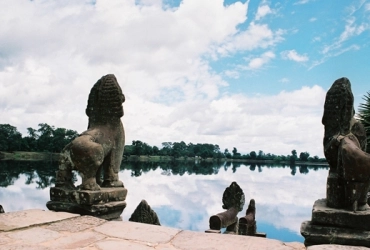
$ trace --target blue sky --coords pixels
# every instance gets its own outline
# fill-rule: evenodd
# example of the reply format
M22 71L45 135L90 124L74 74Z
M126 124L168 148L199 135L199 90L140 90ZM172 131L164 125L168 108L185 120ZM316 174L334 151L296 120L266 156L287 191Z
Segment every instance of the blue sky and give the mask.
M369 88L367 81L369 46L370 1L321 1L315 0L280 1L164 0L120 0L104 1L68 0L63 2L43 0L0 1L0 89L0 107L1 123L8 123L15 126L25 135L27 127L37 128L37 124L45 122L51 125L82 131L87 128L87 118L84 113L90 89L101 76L111 73L115 74L126 96L125 115L122 120L125 125L127 144L134 140L141 140L155 146L167 141L178 141L219 144L222 149L236 147L242 154L260 150L266 153L289 155L294 148L299 152L307 151L313 155L323 156L322 147L323 128L321 120L326 92L337 78L347 76L352 83L356 109Z

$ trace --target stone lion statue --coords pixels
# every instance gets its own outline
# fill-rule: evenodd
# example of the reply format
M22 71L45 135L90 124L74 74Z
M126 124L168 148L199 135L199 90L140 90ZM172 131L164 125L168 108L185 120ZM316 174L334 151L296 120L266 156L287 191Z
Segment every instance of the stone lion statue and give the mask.
M119 179L118 174L122 159L125 142L125 135L123 126L120 118L124 115L122 104L125 100L125 98L114 74L109 74L98 80L91 90L88 99L86 114L89 118L88 125L88 129L63 148L56 179L56 187L76 188L73 183L73 175L72 170L77 170L82 178L82 183L79 188L85 190L100 190L100 187L124 187L123 183ZM104 178L102 179L102 170Z
M327 181L327 206L335 208L349 208L355 211L360 210L368 210L367 196L370 186L370 154L366 153L366 132L364 127L361 122L355 119L354 114L355 114L353 105L354 99L351 88L351 82L346 78L340 78L335 81L327 93L324 106L324 114L322 120L325 130L323 143L324 147L324 153L330 167L329 174Z

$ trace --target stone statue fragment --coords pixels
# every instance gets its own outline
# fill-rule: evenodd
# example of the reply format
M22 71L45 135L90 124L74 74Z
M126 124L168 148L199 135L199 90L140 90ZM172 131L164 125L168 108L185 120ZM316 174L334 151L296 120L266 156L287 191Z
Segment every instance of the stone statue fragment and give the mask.
M129 220L129 221L142 223L156 225L160 225L159 219L155 211L151 209L151 208L145 200L142 200L134 211Z
M230 186L225 189L222 200L223 204L222 208L228 210L221 213L219 213L210 217L209 222L210 230L205 232L220 232L220 229L226 227L226 232L230 232L237 233L237 228L238 220L237 215L243 208L245 202L245 198L243 190L240 187L236 182L232 182Z
M247 235L252 236L256 234L257 227L255 218L256 212L255 200L253 199L251 199L248 207L246 211L246 215L245 216L240 218L239 221L239 234L242 235Z

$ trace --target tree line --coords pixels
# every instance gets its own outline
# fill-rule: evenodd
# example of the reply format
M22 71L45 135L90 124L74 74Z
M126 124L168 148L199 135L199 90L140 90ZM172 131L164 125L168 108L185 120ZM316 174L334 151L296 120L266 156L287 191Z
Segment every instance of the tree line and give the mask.
M277 162L287 161L294 164L296 161L311 162L325 162L326 158L320 158L316 156L311 157L308 152L302 152L298 155L296 150L294 148L289 155L277 155L269 153L265 153L261 150L257 151L252 151L248 154L240 154L235 146L230 152L226 147L222 152L218 144L199 143L195 144L191 143L186 144L184 141L178 142L162 142L162 148L158 148L157 146L151 146L145 142L138 140L134 140L131 145L126 145L124 153L125 156L136 155L159 156L170 156L175 158L184 157L193 157L197 156L203 159L209 158L222 159L220 158L251 160L271 160Z
M296 161L320 162L325 160L316 156L310 157L309 152L302 152L298 155L296 150L292 150L290 155L277 155L269 153L265 153L261 150L257 151L252 151L247 154L240 154L235 146L230 152L227 148L222 151L218 144L200 143L195 144L191 143L186 144L184 141L178 142L163 142L161 148L155 146L151 146L145 142L138 140L134 140L131 145L125 145L124 156L136 155L159 156L170 156L175 158L184 157L199 157L203 159L210 158L220 159L224 158L231 159L260 160L272 160L277 162L286 161L293 163ZM56 153L61 152L65 145L78 136L77 131L63 128L56 128L46 123L39 123L37 130L31 127L27 128L27 136L23 136L14 126L7 124L0 124L0 151L5 151L9 152L16 151L41 152L51 152Z
M14 126L7 124L0 124L0 151L5 151L9 152L16 151L41 152L52 152L56 153L61 152L65 145L71 141L78 136L78 132L73 130L62 128L56 128L45 123L39 123L37 129L31 128L32 127L27 128L27 134L29 135L23 137L21 133Z

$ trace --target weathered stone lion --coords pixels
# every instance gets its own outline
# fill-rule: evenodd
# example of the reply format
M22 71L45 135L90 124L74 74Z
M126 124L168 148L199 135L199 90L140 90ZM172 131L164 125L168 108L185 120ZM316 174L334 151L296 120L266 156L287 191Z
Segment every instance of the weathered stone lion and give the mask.
M327 206L334 208L350 208L354 211L361 210L368 210L367 196L370 186L370 154L366 153L366 132L364 127L359 120L354 119L354 106L353 108L354 99L350 81L346 78L340 78L335 81L327 93L324 106L324 113L322 122L325 127L325 131L323 143L324 145L324 153L330 167L329 174L327 181Z
M88 129L70 143L63 149L56 180L56 187L65 187L74 189L72 170L77 170L82 178L82 183L79 189L88 190L100 190L100 186L105 187L123 187L123 183L119 179L118 174L122 159L125 142L124 128L120 119L124 114L122 104L125 100L124 96L115 76L113 74L109 74L98 80L91 90L89 95L86 113L89 118ZM104 170L104 180L100 179Z

